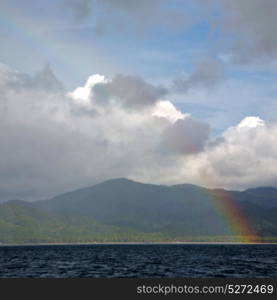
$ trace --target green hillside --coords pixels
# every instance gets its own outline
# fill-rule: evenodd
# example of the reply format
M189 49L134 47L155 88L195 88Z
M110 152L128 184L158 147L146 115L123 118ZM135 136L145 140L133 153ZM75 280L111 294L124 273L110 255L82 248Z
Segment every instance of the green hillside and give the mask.
M51 213L40 210L26 202L20 201L10 202L4 204L0 204L0 242L4 244L39 243L62 243L103 242L116 242L135 241L142 242L151 240L156 241L164 240L160 234L142 234L135 230L127 228L120 228L116 226L100 224L91 218L83 217L77 217Z
M234 236L226 221L219 212L210 197L214 191L192 185L183 185L167 186L144 184L125 179L113 179L94 186L63 194L52 199L34 202L16 201L10 201L0 205L0 243L51 243L114 242L165 242L176 241L229 242L241 240L239 236ZM277 189L271 188L258 188L242 192L224 191L240 209L262 241L277 241Z

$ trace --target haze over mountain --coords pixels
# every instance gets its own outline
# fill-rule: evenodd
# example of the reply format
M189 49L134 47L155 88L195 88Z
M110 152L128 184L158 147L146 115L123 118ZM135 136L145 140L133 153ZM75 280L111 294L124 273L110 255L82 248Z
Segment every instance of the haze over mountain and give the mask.
M47 200L33 202L17 201L10 201L0 205L0 242L5 243L71 242L152 242L175 241L238 241L240 237L236 236L229 225L235 220L227 220L218 209L213 199L221 193L238 207L247 221L260 238L260 241L277 241L277 189L268 187L255 188L241 192L235 191L211 190L194 185L184 184L172 186L145 184L121 178L109 180L93 186L66 193ZM216 201L225 201L222 197Z

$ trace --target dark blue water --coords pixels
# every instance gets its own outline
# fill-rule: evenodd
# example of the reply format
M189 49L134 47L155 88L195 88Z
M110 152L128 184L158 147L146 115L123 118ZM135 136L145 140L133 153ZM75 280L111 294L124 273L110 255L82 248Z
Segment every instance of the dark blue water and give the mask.
M49 246L11 246L0 247L0 277L40 277L69 278L100 277L104 278L117 277L199 277L250 277L277 278L277 245L58 245Z

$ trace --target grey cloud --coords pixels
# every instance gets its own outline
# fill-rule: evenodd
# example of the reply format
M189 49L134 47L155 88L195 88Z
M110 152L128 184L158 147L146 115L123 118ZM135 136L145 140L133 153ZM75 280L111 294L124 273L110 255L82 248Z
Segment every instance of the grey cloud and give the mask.
M194 119L190 117L185 118L177 120L174 124L169 125L164 131L162 135L162 145L167 149L172 152L185 155L190 154L197 153L203 150L209 136L210 128L208 124Z
M220 27L221 32L228 38L228 43L231 43L230 51L231 57L234 62L242 63L259 62L274 59L277 57L277 37L275 33L277 8L277 1L275 0L223 0L221 1L215 0L213 1L205 2L205 4L210 3L217 3L223 10L223 14L216 21L216 25ZM226 49L226 44L224 46Z
M85 184L89 184L89 180L95 180L92 169L97 169L98 176L101 172L100 160L103 167L105 168L104 159L107 155L107 144L104 139L96 138L87 139L82 133L72 130L69 126L65 126L50 119L45 119L41 113L39 113L39 120L34 120L26 122L19 120L15 123L13 119L9 119L2 125L2 129L0 133L0 139L1 143L0 148L1 153L0 166L0 175L1 181L0 185L2 200L6 200L14 198L20 198L35 199L47 197L63 191L72 189L75 185L77 187ZM87 175L88 172L91 176Z
M269 61L277 58L277 38L274 30L276 25L277 4L276 0L201 0L194 1L199 5L200 16L192 16L184 9L168 5L170 1L160 0L139 1L117 0L68 0L64 2L71 10L79 20L84 20L89 16L93 16L95 29L98 33L135 31L138 32L138 29L147 29L155 27L160 27L183 29L203 21L203 12L207 11L206 21L211 22L212 31L216 33L216 40L213 40L214 44L214 49L217 54L227 54L231 61L237 63L248 63ZM186 82L184 89L189 88L191 82ZM181 82L176 81L178 86L182 85ZM202 8L208 8L208 10Z
M97 84L93 89L94 97L98 102L103 104L114 100L118 103L125 108L130 109L139 109L151 106L163 96L167 93L166 89L162 87L157 87L144 81L140 76L121 75L117 75L110 82L106 83Z
M64 90L63 84L58 80L49 64L50 63L46 63L42 69L33 75L28 74L15 71L4 65L0 65L0 86L19 91L25 89L34 89L48 92L60 92Z
M161 131L170 122L161 122L160 118L153 117L150 110L145 111L139 110L127 111L119 106L104 106L94 102L93 106L86 108L81 106L62 93L53 93L28 86L29 77L1 65L0 74L1 92L6 95L4 100L0 97L0 201L17 198L22 199L37 199L50 197L56 194L84 186L89 186L97 182L113 177L131 177L135 175L137 179L143 179L150 164L153 166L153 178L156 171L168 168L170 162L162 160L162 154L157 153L156 149ZM117 92L120 96L125 86L133 91L143 89L141 95L148 97L149 105L155 101L156 93L152 92L155 88L143 81L127 76ZM124 100L128 106L128 101L140 101L131 95ZM137 102L135 106L141 106Z
M189 76L185 77L184 76L176 79L173 82L173 91L180 93L185 93L194 88L212 88L219 84L224 78L224 68L222 62L215 59L207 59L197 63L193 71Z
M79 21L84 19L90 15L91 11L92 1L90 0L64 0L63 4L64 6L69 8L73 13L76 19L79 20Z
M63 5L71 10L77 20L84 21L90 16L94 16L95 26L95 30L99 33L108 32L112 30L123 31L133 29L144 28L144 29L155 26L168 26L173 28L186 27L190 25L192 21L191 17L184 11L167 5L167 1L163 0L140 0L142 1L119 0L64 0Z
M86 116L89 117L94 117L98 114L96 110L92 108L88 107L80 106L79 104L79 106L75 104L76 105L72 105L70 110L72 114L73 114L80 117Z
M142 9L143 11L145 10L157 8L157 6L159 6L165 1L163 0L143 0L139 1L121 0L96 0L96 2L99 2L103 4L120 10L129 11L140 12L137 10Z
M216 138L212 139L209 141L207 146L210 148L217 147L218 145L222 145L225 141L224 137L220 136L218 137L214 137Z
M46 63L42 70L38 72L31 78L30 82L33 87L44 90L54 92L56 92L64 90L64 87L62 83L58 80L53 71L49 63Z

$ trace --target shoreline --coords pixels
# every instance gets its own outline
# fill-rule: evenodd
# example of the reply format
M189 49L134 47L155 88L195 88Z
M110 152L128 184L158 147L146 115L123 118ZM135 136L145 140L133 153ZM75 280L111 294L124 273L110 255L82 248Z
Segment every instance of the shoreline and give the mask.
M27 246L72 246L77 245L75 246L82 245L115 245L148 245L277 245L277 242L255 242L251 243L237 242L85 242L83 243L32 243L10 244L0 244L0 247Z

